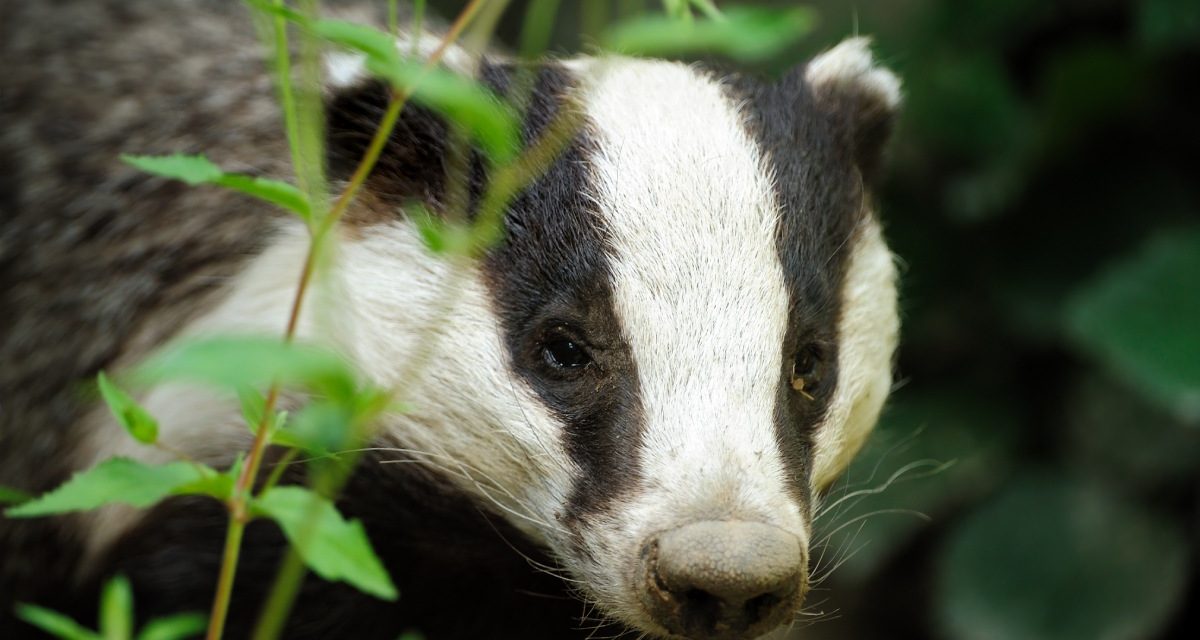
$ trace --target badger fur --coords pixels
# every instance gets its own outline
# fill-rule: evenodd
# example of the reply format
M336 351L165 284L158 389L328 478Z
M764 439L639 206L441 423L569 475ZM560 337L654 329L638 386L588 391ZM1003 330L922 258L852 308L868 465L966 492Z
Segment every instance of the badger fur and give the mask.
M378 386L397 385L416 351L428 352L427 365L403 398L414 410L382 418L375 443L343 494L342 510L363 520L402 593L393 604L315 578L307 582L285 637L389 638L416 628L430 638L618 636L753 638L791 620L805 596L815 500L861 446L889 391L898 328L894 267L869 196L900 95L896 77L873 63L864 40L844 42L774 82L669 62L599 57L550 62L538 67L522 133L528 144L562 113L578 114L583 124L560 157L506 210L504 239L456 279L451 265L427 253L404 207L416 199L435 212L446 203L447 124L429 110L408 106L362 196L343 224L330 285L301 320L300 336L338 349ZM211 333L282 332L308 240L301 224L239 195L155 179L118 162L118 153L204 152L227 169L286 179L288 158L279 114L252 27L238 4L218 1L94 0L86 2L0 2L0 44L5 70L0 105L0 483L37 494L113 454L161 462L167 454L134 445L85 388L97 371L127 369L170 340ZM97 584L118 571L131 577L141 617L208 608L217 573L226 514L215 501L177 497L143 513L113 508L66 518L0 521L0 637L32 634L10 616L14 601L35 602L89 618ZM235 402L186 387L163 385L139 397L162 422L162 440L199 460L223 466L250 443ZM329 172L343 180L359 158L386 104L387 90L345 56L332 59L327 91ZM248 528L229 626L232 638L247 633L278 564L283 537L266 521ZM475 73L502 94L514 79L511 64L485 58ZM424 328L442 315L443 292L452 285L459 295L431 335ZM487 185L488 170L475 158L470 193Z

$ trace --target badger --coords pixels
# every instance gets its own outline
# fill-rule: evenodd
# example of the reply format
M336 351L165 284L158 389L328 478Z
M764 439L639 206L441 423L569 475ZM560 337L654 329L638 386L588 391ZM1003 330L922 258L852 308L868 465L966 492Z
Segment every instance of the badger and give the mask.
M402 595L389 603L316 578L307 581L284 634L289 638L393 638L411 628L432 639L470 637L754 638L794 621L808 591L816 501L864 442L889 394L898 329L896 273L871 196L900 98L898 78L874 62L865 39L848 39L773 81L703 65L607 56L548 61L537 66L521 132L527 144L563 113L581 122L560 156L507 206L503 239L454 277L454 268L423 245L410 208L415 201L436 214L447 203L450 127L436 112L407 105L365 189L341 224L329 292L300 319L299 336L335 348L381 388L399 384L416 352L425 350L424 367L402 397L411 409L381 417L374 440L340 498L344 513L362 520ZM147 0L0 3L0 45L5 69L0 108L0 484L36 494L115 454L158 463L168 454L134 444L86 388L97 372L127 370L173 340L211 333L282 332L309 240L301 222L240 195L156 179L119 162L118 154L204 153L228 170L286 179L290 172L280 113L253 28L238 3ZM92 620L97 586L117 572L130 578L140 617L208 609L216 579L227 515L212 499L180 496L145 511L118 509L40 520L0 519L0 637L33 636L12 614L14 602L33 602ZM250 444L235 401L184 387L162 385L139 395L172 449L213 465L227 465ZM333 55L325 89L327 170L343 181L360 158L388 101L388 89L351 56ZM247 530L228 627L232 638L248 633L277 568L285 541L272 523L256 521ZM513 83L514 63L488 55L471 66L480 80L501 94ZM471 167L472 194L488 182L488 169L476 160ZM447 286L457 294L447 311L440 307Z

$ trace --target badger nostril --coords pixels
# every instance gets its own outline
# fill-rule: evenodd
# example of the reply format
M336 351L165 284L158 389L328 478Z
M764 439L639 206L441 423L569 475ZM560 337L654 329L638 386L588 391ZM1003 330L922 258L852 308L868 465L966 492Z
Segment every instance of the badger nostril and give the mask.
M648 543L643 554L646 572L644 599L655 618L672 633L700 639L742 638L764 633L788 618L799 605L804 595L806 570L805 554L797 537L774 526L748 522L699 522L663 533Z
M683 593L681 599L681 614L684 629L714 629L721 614L721 601L716 597L702 590L696 589L691 589Z

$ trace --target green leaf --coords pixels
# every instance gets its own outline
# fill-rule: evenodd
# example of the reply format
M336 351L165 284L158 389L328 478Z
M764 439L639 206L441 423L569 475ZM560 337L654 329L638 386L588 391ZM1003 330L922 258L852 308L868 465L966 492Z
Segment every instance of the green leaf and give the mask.
M100 640L101 636L77 623L72 618L48 609L28 604L16 604L16 615L26 622L58 638L66 640Z
M241 460L245 453L239 453L239 458L229 470L203 474L198 479L178 485L172 490L171 495L206 495L222 501L229 499L233 494L240 468Z
M602 40L605 48L624 54L659 57L705 53L717 53L743 62L753 62L772 57L798 41L812 30L815 22L815 12L805 7L778 9L743 7L732 7L724 10L725 20L710 19L686 21L664 16L649 16L616 25L607 32Z
M104 640L131 640L133 630L133 592L128 580L124 576L116 575L106 583L101 595L100 614L100 630Z
M413 215L420 237L425 245L432 253L442 255L470 255L475 249L477 245L472 227L461 223L450 223L439 217L431 215L418 215Z
M124 154L120 158L125 162L141 170L158 176L182 181L191 186L217 182L225 173L216 165L202 155L190 155L176 154L165 156L140 156Z
M154 444L158 436L158 423L152 416L127 394L112 383L102 371L97 376L97 384L103 398L111 412L128 432L137 440L145 444Z
M330 452L345 448L352 437L356 420L351 408L332 402L314 401L297 413L288 426L277 433L281 443L301 448L315 455L325 455Z
M122 160L131 165L148 173L182 181L192 186L204 184L215 184L272 203L295 213L308 222L311 218L311 209L307 199L299 189L285 182L233 173L225 173L215 164L202 155L191 155L175 154L167 156L147 156L121 155Z
M267 516L277 522L289 540L313 571L325 579L344 581L367 593L383 599L394 600L398 597L397 590L372 548L361 522L345 520L332 503L319 495L301 487L287 486L273 488L252 502L255 513Z
M338 399L352 397L356 388L355 376L349 366L333 352L310 345L286 344L277 338L243 337L214 337L185 341L153 357L137 371L148 381L181 380L240 390L265 387L275 383L286 385L302 385Z
M429 68L422 62L401 56L394 39L386 33L367 26L336 20L319 20L311 23L312 30L322 38L366 55L366 68L375 75L387 80L397 89L410 91L412 99L438 111L468 132L492 159L501 164L513 158L518 150L519 132L517 118L511 109L493 93L474 80L440 68Z
M262 419L265 408L265 397L255 389L248 387L239 387L237 391L245 424L251 433L255 433Z
M17 504L25 502L33 498L30 494L11 487L0 485L0 504Z
M106 460L88 470L77 473L64 484L46 494L5 511L8 517L34 517L92 509L106 504L121 503L139 507L147 507L176 492L178 488L205 478L204 468L188 462L173 462L158 466L148 465L131 459L118 457Z
M1188 578L1189 550L1185 539L1170 522L1097 486L1052 476L1029 475L969 517L951 535L943 550L937 589L938 611L946 636L963 640L1024 640L1035 638L1062 640L1132 640L1156 637L1182 602Z
M155 619L146 624L137 636L137 640L181 640L202 634L206 628L208 622L207 617L199 613L184 613Z
M305 194L296 187L288 183L271 179L229 173L223 175L214 182L216 184L271 203L298 214L306 222L311 220L311 208Z
M1200 426L1200 322L1200 229L1156 237L1134 256L1117 264L1078 293L1069 309L1069 326L1081 347L1109 367L1112 371L1187 422Z
M1144 0L1136 4L1136 31L1141 42L1147 47L1156 51L1187 50L1200 41L1200 5L1192 0Z

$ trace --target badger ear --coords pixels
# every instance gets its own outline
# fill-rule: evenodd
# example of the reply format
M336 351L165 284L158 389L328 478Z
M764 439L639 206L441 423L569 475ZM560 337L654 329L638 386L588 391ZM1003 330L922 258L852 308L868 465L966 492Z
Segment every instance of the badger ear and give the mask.
M410 201L418 201L436 208L442 197L445 179L449 130L443 118L426 108L411 102L406 104L380 156L366 182L366 201L371 204L384 204L393 212ZM387 83L374 79L366 78L349 85L327 90L325 143L326 161L329 177L335 181L348 180L365 154L389 106L391 92Z
M810 61L804 69L804 77L811 89L814 103L819 110L833 119L852 148L859 167L868 182L873 182L877 176L884 148L890 136L901 99L900 81L892 72L876 64L871 54L868 38L854 37L846 40Z

